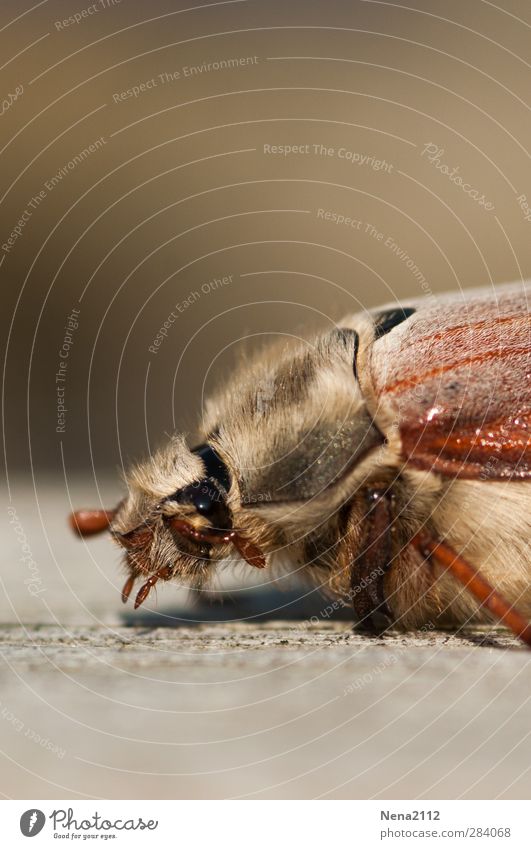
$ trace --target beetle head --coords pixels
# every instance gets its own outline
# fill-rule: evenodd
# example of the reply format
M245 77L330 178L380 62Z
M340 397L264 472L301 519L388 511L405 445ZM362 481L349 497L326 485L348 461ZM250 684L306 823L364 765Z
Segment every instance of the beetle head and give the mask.
M262 553L234 524L228 501L231 479L223 460L208 443L190 451L183 437L177 436L146 461L135 466L126 477L128 494L115 510L82 510L71 514L70 523L76 534L87 536L109 530L114 540L123 548L132 579L124 588L125 602L136 577L143 574L165 579L176 576L196 586L203 583L210 570L211 561L227 556L232 546L251 565L261 568L266 564Z
M336 524L335 517L372 470L374 452L383 445L383 437L372 421L356 378L357 332L336 329L309 344L292 345L264 356L235 373L222 394L207 404L202 429L204 444L190 450L183 436L176 436L148 460L133 467L126 477L128 494L116 510L74 513L71 523L80 534L95 533L108 528L116 542L124 548L132 580L144 573L152 581L174 577L196 586L204 584L213 561L225 558L234 547L251 566L265 566L261 549L282 558L286 547L297 557L296 548L304 555L304 538L317 532L323 537L326 526ZM133 583L127 582L125 596L130 592Z

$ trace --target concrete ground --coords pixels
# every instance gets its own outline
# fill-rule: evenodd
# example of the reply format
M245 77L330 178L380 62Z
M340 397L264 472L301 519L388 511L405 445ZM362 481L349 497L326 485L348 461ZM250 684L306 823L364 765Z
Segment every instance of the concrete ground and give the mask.
M371 638L354 633L347 618L326 617L326 602L298 587L281 595L272 587L239 586L225 581L226 604L189 603L181 589L166 587L137 613L121 605L118 592L123 580L116 551L107 538L81 544L70 536L63 522L71 501L77 505L99 504L99 495L80 482L64 486L38 481L34 489L15 482L5 511L0 638L0 793L10 798L373 798L528 798L530 789L530 653L499 629L472 630L458 634L432 632ZM102 490L111 505L117 494L111 483Z

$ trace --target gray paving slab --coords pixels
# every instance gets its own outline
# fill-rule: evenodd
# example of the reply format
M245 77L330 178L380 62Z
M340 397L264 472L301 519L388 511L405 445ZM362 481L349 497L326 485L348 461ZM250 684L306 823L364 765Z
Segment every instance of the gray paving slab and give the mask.
M7 520L2 568L3 600L0 622L0 790L5 797L24 798L495 798L528 798L530 789L530 653L500 629L476 629L457 634L433 632L371 638L354 632L348 619L311 619L317 601L300 588L279 596L272 588L232 585L228 605L186 604L186 596L178 588L166 587L146 610L135 615L120 605L118 591L122 578L114 551L106 539L83 545L70 538L63 522L69 499L58 484L36 499L31 488L16 487L12 502L32 553L43 593L30 594L19 536Z

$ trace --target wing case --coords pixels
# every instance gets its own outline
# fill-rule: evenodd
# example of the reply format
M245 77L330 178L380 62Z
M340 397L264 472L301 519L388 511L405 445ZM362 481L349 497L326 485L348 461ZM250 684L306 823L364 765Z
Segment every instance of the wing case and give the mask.
M399 429L404 460L417 468L433 470L445 476L496 480L509 478L524 479L531 478L531 284L520 283L409 302L399 306L415 308L415 312L373 343L368 360L368 367L379 410L395 421Z

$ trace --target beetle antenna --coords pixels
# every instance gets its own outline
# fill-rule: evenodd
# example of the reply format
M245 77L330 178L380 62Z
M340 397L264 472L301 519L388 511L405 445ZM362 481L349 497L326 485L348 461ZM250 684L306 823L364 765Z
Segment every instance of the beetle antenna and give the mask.
M116 513L116 510L106 511L108 510L78 510L70 514L69 519L70 526L75 533L82 537L89 536L101 533L108 529Z

